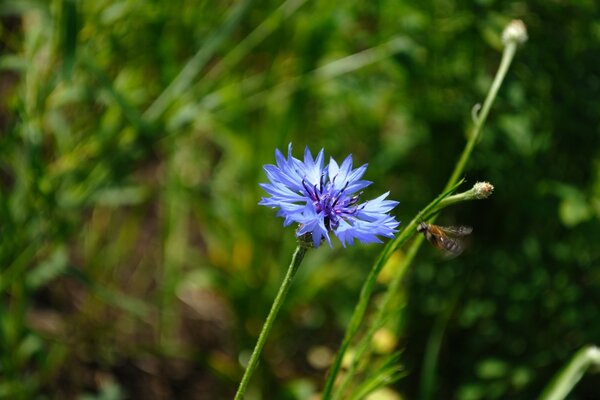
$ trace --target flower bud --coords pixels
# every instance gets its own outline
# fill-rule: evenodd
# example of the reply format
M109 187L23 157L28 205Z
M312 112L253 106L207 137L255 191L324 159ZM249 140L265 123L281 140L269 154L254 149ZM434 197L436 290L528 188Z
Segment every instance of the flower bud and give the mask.
M512 42L514 42L518 44L522 44L526 42L528 38L527 33L526 27L522 20L512 20L507 26L504 30L502 34L502 40L505 46Z
M488 197L493 193L494 188L493 184L492 186L489 182L477 182L473 187L475 198L480 199L484 199Z

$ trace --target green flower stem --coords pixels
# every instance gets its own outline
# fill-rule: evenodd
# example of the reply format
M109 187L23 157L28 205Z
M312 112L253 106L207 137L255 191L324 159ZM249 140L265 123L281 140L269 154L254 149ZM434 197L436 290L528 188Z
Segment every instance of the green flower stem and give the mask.
M259 336L252 354L235 396L235 400L239 400L243 399L249 381L258 363L260 355L278 312L288 292L294 277L306 253L307 249L304 245L300 245L296 248L286 274L275 299Z
M545 389L539 400L562 400L568 395L590 366L600 367L600 349L595 346L587 346L578 351L564 368L559 372Z
M353 382L353 378L359 366L359 363L367 361L365 357L372 343L372 339L377 331L384 325L387 320L385 313L389 308L394 297L386 295L380 308L377 309L375 317L366 334L361 340L357 346L351 362L338 387L333 395L333 399L340 399L346 391L350 383ZM395 292L399 289L393 286L399 286L404 276L408 266L410 265L416 254L419 247L416 243L420 242L425 238L421 235L418 235L409 248L409 249L399 266L395 276L401 277L393 280L388 288L388 293Z
M470 190L454 195L447 197L442 200L437 208L442 209L449 206L460 202L467 201L475 200L484 199L488 197L492 194L494 187L490 183L486 182L477 182Z
M474 147L478 140L490 110L504 79L516 52L519 42L516 40L511 40L506 43L499 68L481 109L477 115L468 141L451 176L450 177L446 186L446 189L452 186L459 178L463 173Z
M411 264L419 249L424 237L420 235L412 243L398 267L398 270L390 284L385 295L381 306L376 312L374 320L365 336L361 340L357 347L350 365L338 389L332 399L337 399L342 396L352 379L360 361L366 360L364 356L369 348L374 335L384 324L386 320L388 311L396 293L400 290L401 282L408 267ZM488 183L476 183L470 190L454 195L449 195L455 190L456 185L450 188L450 190L442 194L415 217L409 224L410 229L406 228L402 233L413 232L418 224L429 216L434 215L443 209L460 202L486 198L494 188ZM463 183L462 179L458 184L459 185Z
M338 389L332 399L337 399L342 396L352 379L360 362L365 360L365 355L369 348L374 334L386 323L387 313L396 294L400 289L402 280L406 271L416 255L421 245L424 237L419 235L412 243L398 267L398 271L390 283L381 305L376 312L375 318L368 331L357 346L351 363ZM470 189L464 192L453 195L449 195L454 189L454 187L438 201L434 201L431 205L427 207L416 217L411 221L410 226L416 226L421 221L449 206L462 202L487 198L493 192L493 186L486 182L478 182Z
M490 110L515 54L518 44L523 41L519 38L509 37L505 42L502 59L494 80L482 107L478 115L474 118L475 122L465 147L450 177L442 194L418 214L393 241L389 242L375 262L361 290L360 297L332 366L323 391L322 400L330 399L335 381L339 372L344 355L361 324L364 318L369 300L376 284L376 280L381 270L396 249L414 235L418 223L423 220L425 216L433 215L444 207L436 208L442 200L446 199L458 185L456 184L463 172L474 147L478 140ZM396 275L390 284L390 288L386 292L383 304L387 306L400 288L400 283L404 274L400 273ZM382 307L372 326L381 326L386 314L386 307ZM413 243L408 253L414 257L423 242L422 237ZM352 373L355 369L360 357L355 355L351 368ZM351 374L346 374L344 387L352 378ZM443 206L453 204L459 200L455 198ZM377 329L370 329L371 337ZM364 339L372 340L368 336ZM366 351L368 346L364 346Z
M400 233L396 238L388 243L375 262L367 277L365 282L362 287L357 305L356 306L335 359L331 367L323 392L322 399L325 400L330 398L334 383L341 366L344 355L351 341L358 331L366 312L369 301L376 284L377 278L381 270L396 249L407 241L416 231L417 224L437 209L436 208L442 200L450 195L463 181L462 180L450 189L439 196L419 213Z

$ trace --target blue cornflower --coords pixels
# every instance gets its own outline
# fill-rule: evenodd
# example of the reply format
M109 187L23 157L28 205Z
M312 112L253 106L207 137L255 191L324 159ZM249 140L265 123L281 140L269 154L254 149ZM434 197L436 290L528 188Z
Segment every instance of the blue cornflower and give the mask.
M388 192L372 200L358 205L363 189L373 182L361 179L366 170L367 164L352 170L352 158L350 154L340 165L331 157L329 164L324 166L324 153L323 148L314 159L308 147L305 149L303 162L292 156L292 145L288 144L288 159L277 149L275 153L277 165L268 164L263 167L270 182L259 185L272 197L264 198L258 204L280 209L277 215L285 218L284 227L296 221L299 225L296 235L301 238L310 233L314 247L318 247L324 239L332 246L329 233L333 232L344 246L353 244L355 238L364 243L381 242L378 236L393 237L399 222L387 213L396 206L398 202L386 199Z

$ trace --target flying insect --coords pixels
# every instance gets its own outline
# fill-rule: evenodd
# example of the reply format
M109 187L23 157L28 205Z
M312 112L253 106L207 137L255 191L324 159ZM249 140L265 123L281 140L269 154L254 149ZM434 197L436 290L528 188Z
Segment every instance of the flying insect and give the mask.
M464 249L464 243L463 238L472 232L472 228L464 226L450 227L440 226L423 222L417 226L417 232L423 233L426 239L434 246L441 250L446 251L454 255L459 255Z

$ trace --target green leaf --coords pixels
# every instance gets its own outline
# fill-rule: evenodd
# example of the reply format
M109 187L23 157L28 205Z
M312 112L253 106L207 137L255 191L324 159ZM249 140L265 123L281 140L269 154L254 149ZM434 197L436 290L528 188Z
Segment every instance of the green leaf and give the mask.
M56 248L49 258L36 266L32 271L27 274L26 281L27 288L34 290L46 285L61 275L66 271L68 264L68 255L65 246L61 246Z

